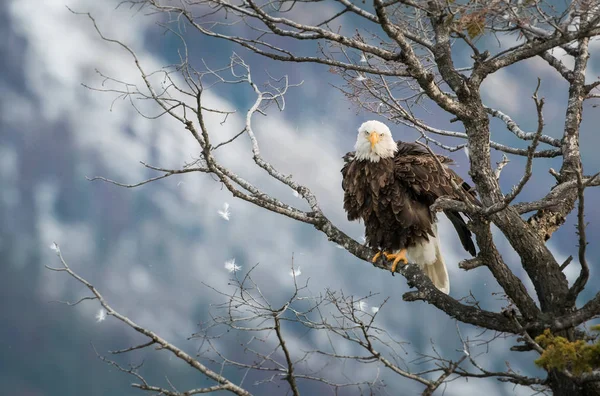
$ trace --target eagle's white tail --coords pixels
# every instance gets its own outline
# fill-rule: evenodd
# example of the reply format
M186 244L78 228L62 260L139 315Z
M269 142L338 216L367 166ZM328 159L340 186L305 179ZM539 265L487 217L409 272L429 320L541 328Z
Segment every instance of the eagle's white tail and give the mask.
M446 294L449 294L450 287L449 282L449 278L446 266L440 251L439 246L439 241L437 237L433 240L435 244L436 257L435 261L431 264L421 265L421 268L424 272L431 280L438 289Z
M428 242L408 248L407 250L409 261L419 265L425 274L430 278L432 282L438 289L446 294L449 294L450 287L449 282L449 278L446 266L440 250L439 241L436 224L433 225L433 230L435 237L430 237Z

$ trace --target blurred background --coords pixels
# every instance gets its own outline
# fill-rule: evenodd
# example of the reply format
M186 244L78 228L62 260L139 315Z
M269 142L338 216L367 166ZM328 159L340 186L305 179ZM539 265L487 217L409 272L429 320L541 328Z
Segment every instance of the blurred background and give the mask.
M196 158L199 149L181 125L165 116L152 121L140 116L127 100L115 100L115 94L87 90L82 84L102 87L101 73L125 81L140 82L130 55L119 46L101 41L88 18L72 14L66 7L93 14L105 35L122 40L135 50L147 72L179 61L180 40L157 25L158 16L117 5L118 1L68 0L6 0L0 14L0 185L0 389L11 395L119 395L142 394L129 386L133 379L99 360L96 353L125 348L143 339L111 317L98 322L99 303L92 300L70 308L53 300L77 301L87 291L64 273L48 272L43 265L58 266L58 259L50 247L55 241L72 268L96 286L115 309L194 355L200 342L187 339L207 318L211 305L225 300L207 286L231 292L226 262L234 259L241 275L257 264L253 279L278 303L292 294L291 258L316 295L328 288L357 296L380 293L367 302L373 307L390 298L378 315L378 323L406 345L407 362L415 352L431 353L431 341L447 357L461 356L455 322L425 303L403 303L400 296L408 290L405 280L362 263L312 228L236 199L209 175L197 174L174 176L132 190L85 178L99 176L131 184L157 175L138 162L174 169ZM358 241L362 235L362 225L348 223L342 208L341 157L353 148L358 125L375 116L358 111L333 85L344 83L324 66L281 64L248 53L227 43L186 32L190 61L201 68L203 60L211 69L226 66L234 50L252 69L256 81L266 82L268 73L274 76L288 75L291 83L304 83L290 90L284 112L271 107L267 117L256 117L255 125L263 156L284 173L292 175L316 194L326 215ZM483 83L486 104L508 113L526 131L537 125L532 96L538 76L542 78L541 95L545 97L546 134L560 138L566 103L566 84L544 62L533 59L495 74ZM484 268L464 273L456 264L466 256L447 220L442 218L443 251L450 271L452 297L459 298L473 293L487 310L503 307L499 286ZM217 85L206 93L206 106L237 112L221 125L222 117L209 116L209 127L215 142L227 140L241 130L245 113L256 97L249 87ZM165 352L141 351L121 361L143 362L146 378L164 386L166 376L181 389L208 383ZM222 150L219 158L236 172L286 202L305 208L304 202L251 166L248 140L244 137ZM490 370L502 370L508 360L514 369L532 375L541 374L532 364L535 355L507 352L514 339L498 339L479 360ZM598 192L586 191L591 278L583 300L597 292L598 226ZM598 172L598 110L588 105L582 127L582 150L586 175ZM421 387L374 365L341 368L331 376L373 376L380 368L389 394L415 394ZM458 380L448 385L446 395L479 394L483 385L488 395L527 394L532 392L492 380L470 381ZM558 160L539 160L520 200L540 199L553 183L547 169L561 167ZM560 261L578 251L573 217L548 243ZM324 339L289 328L288 335L297 351L321 347ZM525 160L512 157L501 178L505 192L521 178ZM532 288L515 254L499 235L498 244L508 265ZM494 140L525 148L495 119L492 123ZM433 126L457 129L448 116L434 110L427 118ZM284 393L287 387L268 384L248 386L254 394ZM448 154L457 161L457 173L468 179L467 155L460 151ZM396 139L415 140L419 133L402 126L391 126ZM600 73L595 41L588 77L595 80ZM489 40L490 48L514 44L515 36ZM236 343L222 343L223 351L231 356L242 355ZM577 260L566 270L571 281L578 275ZM320 395L326 388L307 383L305 389ZM217 213L229 204L228 221ZM151 114L159 114L155 108L141 104ZM461 324L465 335L476 330ZM348 29L361 28L348 21Z

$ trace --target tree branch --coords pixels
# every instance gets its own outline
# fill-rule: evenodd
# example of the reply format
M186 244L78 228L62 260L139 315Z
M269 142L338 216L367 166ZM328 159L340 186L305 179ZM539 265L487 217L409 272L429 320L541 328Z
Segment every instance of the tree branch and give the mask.
M588 48L589 39L584 38L579 41L579 55L576 57L572 80L570 84L569 93L562 144L563 163L559 174L561 182L576 181L580 163L579 133L583 110L583 102L585 98L585 74L589 57ZM568 192L562 196L562 201L550 209L541 210L528 219L528 223L537 230L538 235L544 240L548 240L551 236L564 222L567 216L574 208L577 197L577 189Z
M58 247L57 248L57 254L63 267L57 269L46 266L46 268L57 271L64 271L80 283L86 286L99 301L101 305L108 313L106 314L114 317L139 333L149 338L164 349L169 351L183 361L209 378L219 383L220 389L225 390L240 396L251 396L251 393L244 389L233 383L223 376L211 370L199 362L183 351L167 341L155 333L145 328L140 326L127 317L114 310L107 302L97 289L93 285L73 271L68 265L64 259Z
M533 40L520 45L506 53L489 59L476 65L471 77L472 83L477 86L482 82L484 78L498 70L506 67L523 60L542 54L546 51L563 45L575 40L587 41L589 38L600 34L600 27L594 26L589 27L575 31L549 37L543 40ZM574 70L574 75L578 72Z
M523 177L519 181L517 185L504 197L503 201L486 209L485 214L490 215L504 209L520 194L526 183L530 180L532 173L534 154L535 153L543 131L544 124L543 113L544 99L538 97L538 91L542 80L538 79L538 83L535 91L532 97L536 106L538 121L538 128L532 139L532 144L527 148L528 153L527 160Z
M523 140L530 141L534 140L538 136L538 132L525 132L507 115L499 110L493 109L486 106L486 111L491 115L503 121L506 125L508 130L512 132L516 136ZM560 148L561 144L561 141L546 135L539 135L538 141L549 145Z
M585 209L584 196L584 192L585 186L582 179L582 172L581 168L577 175L577 188L579 204L578 203L577 223L577 227L579 239L579 243L578 256L581 267L580 274L570 289L567 299L568 304L574 304L578 296L584 288L589 278L589 265L586 256L586 248L588 243L586 237Z
M444 94L434 82L434 76L430 73L426 72L417 57L413 49L407 41L402 30L392 24L381 0L374 0L374 7L382 28L388 36L396 42L401 50L399 60L407 66L409 75L415 79L430 98L445 110L455 115L462 114L464 110L460 104Z
M274 326L277 337L282 350L285 356L287 367L287 373L285 379L289 384L293 395L296 396L300 395L299 389L295 379L294 370L294 365L284 338L282 334L281 327L281 323L279 317L282 312L278 312L273 314L274 322ZM284 311L285 307L281 310Z

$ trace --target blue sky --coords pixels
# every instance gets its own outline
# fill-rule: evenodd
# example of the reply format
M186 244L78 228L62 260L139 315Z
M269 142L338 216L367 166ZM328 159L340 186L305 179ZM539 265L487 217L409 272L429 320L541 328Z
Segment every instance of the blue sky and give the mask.
M127 101L113 101L114 95L85 90L80 83L97 86L101 81L94 69L123 80L140 81L130 57L120 48L101 41L86 18L72 15L63 1L12 0L0 12L0 33L7 39L0 43L0 251L4 263L0 268L2 326L0 330L0 387L15 395L140 394L128 387L129 379L97 360L90 343L100 352L132 345L139 337L110 318L98 324L95 319L99 306L95 301L71 308L48 301L79 298L85 291L72 280L42 268L58 262L49 246L56 241L71 266L98 287L115 308L189 351L196 351L197 343L187 340L213 304L222 301L203 283L225 290L230 276L223 264L234 257L243 273L258 262L254 278L277 301L293 291L293 278L289 275L292 253L315 294L330 288L360 297L378 291L370 306L391 298L379 315L380 325L409 344L409 354L431 352L430 340L434 340L441 352L456 356L459 345L454 322L424 303L403 303L400 296L408 290L404 279L373 268L337 247L312 228L238 200L208 176L195 174L166 179L134 190L86 180L86 176L99 175L131 184L153 175L139 161L163 167L180 167L199 151L182 126L165 117L151 121L140 117ZM211 67L225 66L234 49L247 61L258 78L266 78L265 70L276 75L288 74L292 82L304 81L303 85L290 91L284 113L271 108L268 117L258 119L255 125L263 156L285 173L289 173L315 193L328 217L358 240L362 234L362 225L347 222L342 207L341 175L342 155L353 148L357 126L371 115L360 113L329 83L342 83L324 67L305 65L279 65L217 41L195 36L190 45L192 61L206 60ZM542 77L542 93L546 98L547 135L560 136L566 98L565 84L540 61L532 60L492 76L484 85L485 103L509 113L527 131L536 126L531 97L537 75ZM163 37L150 16L90 0L72 0L66 4L77 10L92 12L106 35L123 40L135 50L148 71L173 62L175 40ZM449 268L452 296L459 298L472 291L486 307L497 309L503 304L493 293L501 290L484 268L464 273L455 264L466 256L446 219L442 219L443 250ZM254 99L249 88L214 87L205 97L211 107L238 111L222 126L220 117L209 117L209 128L216 141L225 141L241 129L243 115ZM253 182L287 202L305 207L291 191L272 181L252 165L248 141L242 140L221 152L219 159ZM163 353L132 356L149 360L147 375L164 382L164 373L181 384L198 385L194 376ZM481 362L498 371L508 359L513 366L533 374L532 355L506 352L514 340L497 340ZM525 390L492 381L458 381L449 384L446 395L478 394L483 385L489 395L528 394ZM587 107L582 132L582 145L587 173L596 173L600 160L594 154L597 143L595 108ZM534 169L534 178L524 191L525 200L540 197L553 182L546 169L559 166L556 161L540 161ZM560 259L576 253L573 219L551 240L550 246ZM359 368L365 378L381 370L390 390L405 389L408 395L420 387L373 365ZM290 343L296 351L324 346L323 335L304 336L290 327ZM521 177L523 160L514 158L501 175L505 192ZM589 240L598 235L596 193L588 191ZM509 245L499 237L498 243L507 263L532 288ZM592 269L590 291L598 291L594 268L600 250L593 244L588 251ZM494 140L515 143L502 124L493 122ZM405 127L393 126L392 131L397 139L413 140L419 135ZM436 126L458 128L443 114L434 110L430 121ZM461 151L450 155L458 161L457 172L467 177L466 155ZM226 222L216 212L228 201L232 217ZM599 75L597 58L592 56L589 79ZM567 275L572 279L580 268L573 262ZM350 365L343 374L356 376L357 367ZM223 349L235 355L240 352L223 342ZM270 388L252 388L258 395ZM476 330L460 326L465 335Z

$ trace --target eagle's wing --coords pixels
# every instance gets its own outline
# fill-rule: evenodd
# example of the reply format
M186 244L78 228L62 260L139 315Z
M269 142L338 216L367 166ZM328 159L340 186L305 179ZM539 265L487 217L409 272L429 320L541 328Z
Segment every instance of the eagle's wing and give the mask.
M421 200L426 201L429 206L439 197L444 196L448 196L452 198L458 198L451 185L450 178L457 178L456 182L460 185L462 182L455 173L446 168L446 176L440 171L434 158L427 153L426 155L413 155L397 156L395 159L395 174L401 183L405 185ZM443 158L438 157L444 165Z
M344 164L341 171L342 175L342 189L346 192L346 188L345 181L348 170L349 167L354 158L355 154L355 152L348 152L343 156Z
M398 151L394 159L395 163L395 175L400 181L412 190L417 197L431 205L438 197L445 196L455 199L460 200L460 195L452 188L451 179L475 202L475 196L469 185L462 180L454 171L447 166L453 163L453 159L437 154L437 158L444 168L445 174L439 169L439 165L434 157L422 147L414 143L398 142Z
M439 155L437 157L444 168L445 173L440 170L436 159L426 150L415 143L398 142L399 150L395 157L395 174L397 179L411 191L416 199L425 203L429 206L438 198L444 195L460 201L460 195L452 188L451 179L464 191L466 196L476 202L475 194L465 182L451 169L446 166L453 162L450 158ZM452 211L444 211L454 226L465 249L475 256L475 247L471 238L471 233L460 213Z
M344 192L344 208L346 211L348 220L352 221L360 218L360 207L361 205L357 199L357 191L356 186L349 185L357 180L348 180L348 172L353 163L355 152L349 152L343 157L344 163L341 171L342 175L342 188ZM358 199L365 199L362 196Z

